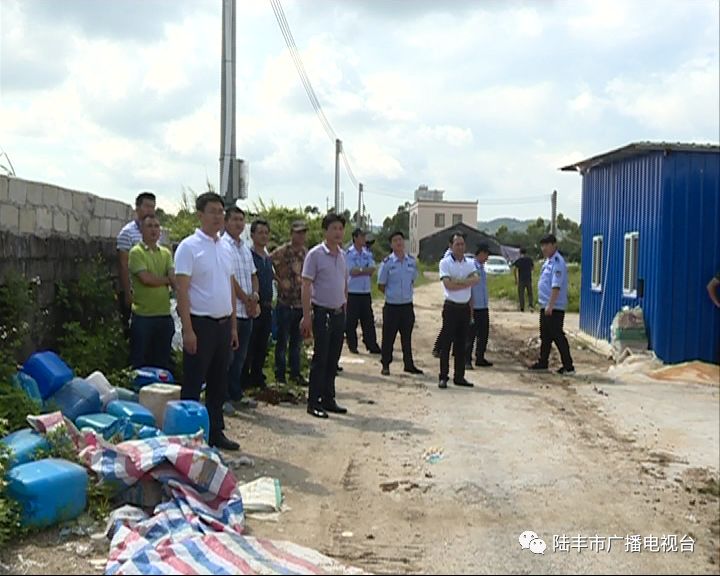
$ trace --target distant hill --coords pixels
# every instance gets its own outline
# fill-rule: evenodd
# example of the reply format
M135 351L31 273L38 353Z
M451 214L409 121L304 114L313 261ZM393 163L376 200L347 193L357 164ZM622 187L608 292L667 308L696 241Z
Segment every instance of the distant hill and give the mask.
M488 221L478 221L477 226L478 230L487 232L493 234L504 224L511 231L525 232L529 224L533 223L537 219L520 220L513 218L503 217L505 218L498 218Z

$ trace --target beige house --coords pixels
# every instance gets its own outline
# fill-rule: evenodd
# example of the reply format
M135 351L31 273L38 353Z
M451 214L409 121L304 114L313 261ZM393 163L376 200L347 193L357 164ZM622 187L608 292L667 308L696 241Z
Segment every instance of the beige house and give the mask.
M464 223L474 228L477 226L477 215L478 201L443 201L443 190L428 190L427 186L422 186L415 191L415 200L409 209L409 240L407 248L410 254L417 257L420 249L420 240L438 231L460 223Z

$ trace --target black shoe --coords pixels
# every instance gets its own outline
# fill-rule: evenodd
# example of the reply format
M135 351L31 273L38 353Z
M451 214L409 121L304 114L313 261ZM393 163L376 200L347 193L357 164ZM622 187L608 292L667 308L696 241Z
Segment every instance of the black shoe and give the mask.
M299 376L290 378L291 382L292 382L299 386L308 386L308 381L301 375L299 375Z
M543 371L548 369L548 366L539 362L534 363L536 364L531 365L528 369L532 371Z
M226 437L223 432L221 432L211 437L209 441L210 446L224 450L233 451L237 451L240 447L238 443L231 440Z
M286 385L287 383L287 381L285 377L277 377L276 375L276 383L279 384Z
M420 369L415 366L413 366L408 368L404 368L404 372L412 374L420 375L424 374L423 370Z
M474 368L472 364L472 362L467 362L465 365L466 370L474 370Z
M383 367L381 371L381 375L388 376L390 375L389 367Z
M561 375L574 375L575 371L574 367L567 368L563 367L561 367L561 368L557 370L557 373Z
M339 414L345 414L349 411L346 408L339 405L333 400L332 402L324 403L322 407L326 412L334 413Z
M432 356L435 358L440 358L440 351L435 349L432 352Z
M348 348L349 352L353 354L359 354L359 352L357 348Z
M381 348L376 346L377 347L369 348L368 351L371 354L381 354Z
M439 379L439 383L438 385L440 389L447 389L448 385L448 380L446 379L441 379L443 378Z
M493 366L493 363L486 360L485 358L477 360L476 359L475 366L482 367L489 367Z
M307 409L307 413L317 418L327 419L329 417L326 411L321 408L313 407L308 405Z
M343 372L344 368L340 366L337 366L336 371L336 373L340 373Z
M464 378L460 380L455 380L453 381L454 385L458 386L467 387L472 387L475 385Z

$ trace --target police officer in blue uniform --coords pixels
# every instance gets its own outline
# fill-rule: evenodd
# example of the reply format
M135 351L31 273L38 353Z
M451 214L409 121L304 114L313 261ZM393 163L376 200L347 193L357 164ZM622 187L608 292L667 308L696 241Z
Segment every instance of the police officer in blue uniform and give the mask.
M352 233L353 243L346 252L346 263L348 270L348 292L346 330L346 342L351 353L358 354L357 324L359 320L362 327L363 341L368 351L373 354L380 354L381 350L377 343L371 296L371 277L375 270L375 263L372 252L366 247L366 232L357 227Z
M398 331L400 332L404 367L405 372L413 374L423 374L423 371L415 366L412 355L411 338L415 320L413 304L413 287L418 275L417 259L405 253L405 241L404 234L400 231L394 231L389 238L393 252L382 261L378 276L378 284L380 291L385 294L385 304L383 310L382 345L381 359L383 375L390 375L389 368L392 358L393 348Z
M540 334L541 342L540 357L538 361L529 368L533 370L546 370L552 343L555 343L561 356L563 366L558 370L558 374L571 374L575 373L568 342L563 329L565 310L568 300L568 282L567 267L563 258L557 250L557 238L552 234L548 234L541 239L540 244L542 252L546 259L542 267L538 284L538 301L540 305Z

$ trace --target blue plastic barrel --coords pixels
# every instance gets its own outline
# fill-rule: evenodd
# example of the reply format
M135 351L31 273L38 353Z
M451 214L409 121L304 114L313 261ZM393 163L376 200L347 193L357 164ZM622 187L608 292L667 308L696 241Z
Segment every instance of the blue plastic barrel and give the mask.
M51 396L74 377L72 369L55 353L51 351L37 352L30 356L23 366L22 371L33 378L36 382L42 399L44 400Z
M33 377L23 372L18 372L13 375L11 381L14 387L21 389L27 394L27 396L39 403L40 407L42 405L43 399L37 383Z
M167 402L165 410L163 424L163 432L167 435L188 435L193 434L202 428L207 443L209 436L209 418L207 410L205 406L199 402L190 400L176 400Z
M81 378L75 378L66 384L47 400L46 408L59 410L73 422L80 416L87 414L98 413L102 411L102 405L99 393L95 387Z
M26 527L43 528L60 522L74 519L82 513L86 506L88 482L87 471L81 466L61 459L46 459L19 465L11 469L7 475L7 493L9 497L19 502L22 508L21 524Z
M8 435L1 439L0 442L9 448L10 452L10 467L29 462L35 459L36 452L40 449L49 449L49 444L43 435L40 434L29 428L19 430Z
M136 391L149 384L158 383L172 384L175 382L172 373L161 368L153 367L142 367L134 370L134 382L133 384Z
M116 416L105 413L93 413L80 416L75 420L75 424L78 429L89 428L102 435L105 439L109 439L122 429L122 422Z
M147 426L155 426L156 422L153 414L145 407L138 403L120 400L109 402L106 409L107 413L120 418L126 418L135 424Z

